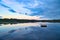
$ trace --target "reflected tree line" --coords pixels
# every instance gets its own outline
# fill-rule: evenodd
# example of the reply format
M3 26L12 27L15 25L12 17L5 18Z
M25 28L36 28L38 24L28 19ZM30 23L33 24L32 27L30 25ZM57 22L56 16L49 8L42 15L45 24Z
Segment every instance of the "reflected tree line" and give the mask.
M33 22L38 22L38 20L34 20L22 19L0 19L0 23L22 23Z
M6 19L0 19L0 24L7 23L12 23L10 24L19 23L23 23L34 22L60 22L60 19L56 20L34 20L22 19L10 19L4 18Z
M1 25L2 24L7 25L8 24L12 24L10 25L15 24L22 23L26 23L33 22L31 23L36 22L44 22L42 23L47 22L60 22L60 20L34 20L22 19L0 19L0 27ZM41 27L47 27L47 25L45 24L41 24Z

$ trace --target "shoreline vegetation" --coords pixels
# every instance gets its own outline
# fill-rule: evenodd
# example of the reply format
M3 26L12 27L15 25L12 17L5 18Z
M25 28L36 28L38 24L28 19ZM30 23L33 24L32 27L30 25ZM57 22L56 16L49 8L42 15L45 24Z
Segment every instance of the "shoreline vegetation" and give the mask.
M6 23L7 24L12 23L10 24L19 23L23 23L34 22L56 22L60 23L60 19L55 19L57 20L53 19L55 20L34 20L22 19L0 19L0 24L5 24Z

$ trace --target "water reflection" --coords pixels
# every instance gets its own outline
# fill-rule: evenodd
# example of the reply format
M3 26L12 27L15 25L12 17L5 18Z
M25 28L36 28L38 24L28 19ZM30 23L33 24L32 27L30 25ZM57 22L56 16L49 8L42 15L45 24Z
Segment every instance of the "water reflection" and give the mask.
M21 26L25 27L34 26L39 26L40 27L42 25L48 25L44 22L40 23L41 22L37 22L35 23L17 23L13 24L15 23L11 24L0 24L0 26Z
M11 30L7 33L12 33L16 31L17 30Z
M57 24L52 23L48 23L44 22L40 23L42 22L37 22L35 23L25 23L11 24L0 24L1 25L0 28L0 40L56 40L60 39L60 23L55 23ZM57 37L56 38L56 36L57 36Z
M0 26L2 26L1 23Z

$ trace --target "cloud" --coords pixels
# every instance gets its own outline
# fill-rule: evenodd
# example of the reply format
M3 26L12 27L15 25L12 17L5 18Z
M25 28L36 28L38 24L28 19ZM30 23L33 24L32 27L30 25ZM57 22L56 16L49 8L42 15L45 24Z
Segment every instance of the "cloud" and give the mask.
M43 4L41 1L35 0L16 0L17 3L25 5L26 8L36 8L40 5Z
M60 1L58 0L50 0L52 1L47 1L49 2L45 4L46 8L45 6L46 9L44 13L45 16L51 19L60 19L59 15L60 17Z
M3 3L11 8L18 13L24 14L27 13L27 15L32 15L30 14L36 13L30 9L28 8L34 8L39 7L37 6L41 4L39 1L35 0L22 0L22 2L19 0L3 0ZM28 4L28 2L29 2L29 3Z
M0 5L6 8L11 12L16 12L16 11L5 5L1 3L0 4Z
M12 9L10 9L8 10L14 13L15 13L17 12Z
M1 3L0 4L2 6L7 8L11 8Z
M18 4L17 2L8 0L3 0L3 3L10 7L11 8L18 13L22 13L23 14L27 13L28 15L32 13L33 12L29 9L23 7L25 6L22 4Z
M27 8L37 8L40 3L41 2L36 1L38 0L32 0L34 1L30 0L30 3L27 3L27 5L25 4ZM32 2L31 3L31 1L32 1Z
M0 5L8 9L5 10L7 10L14 13L26 15L34 16L38 15L39 16L43 16L43 18L49 18L53 19L56 18L54 19L60 18L60 0L2 0Z

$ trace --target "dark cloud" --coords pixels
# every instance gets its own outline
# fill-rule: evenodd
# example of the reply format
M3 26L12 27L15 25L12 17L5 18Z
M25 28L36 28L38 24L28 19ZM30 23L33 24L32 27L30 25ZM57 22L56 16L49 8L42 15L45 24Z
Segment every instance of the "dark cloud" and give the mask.
M12 9L9 9L10 12L16 13L16 11Z
M33 10L38 12L37 13L33 13L33 15L43 15L47 18L56 19L60 19L60 0L48 0L46 1L41 1L45 4L43 4L39 6L40 8L36 8ZM40 6L41 6L42 7L40 7Z
M6 8L11 8L1 3L0 4L0 5Z
M1 3L0 4L0 5L6 8L8 8L9 11L15 13L16 11L5 5Z

